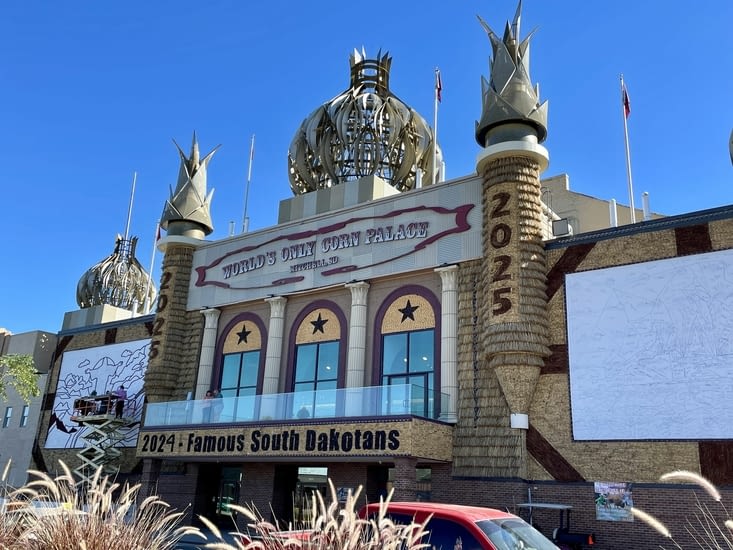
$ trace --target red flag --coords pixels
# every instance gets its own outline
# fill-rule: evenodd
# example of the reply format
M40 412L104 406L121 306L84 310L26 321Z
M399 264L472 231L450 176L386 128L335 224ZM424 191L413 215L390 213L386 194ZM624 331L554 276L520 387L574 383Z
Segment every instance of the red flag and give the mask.
M161 228L160 224L157 224L156 231L156 244L161 238Z
M625 117L628 119L631 111L630 101L625 84L625 82L622 86L622 99Z
M435 73L436 77L435 84L436 96L438 101L441 102L442 100L442 82L440 70L436 68Z

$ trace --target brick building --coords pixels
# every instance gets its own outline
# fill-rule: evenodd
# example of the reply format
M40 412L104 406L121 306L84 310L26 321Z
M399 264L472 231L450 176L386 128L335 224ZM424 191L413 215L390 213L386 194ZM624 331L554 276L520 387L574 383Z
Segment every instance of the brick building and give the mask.
M277 226L212 242L205 174L213 153L200 158L196 141L189 156L182 153L182 176L163 212L163 267L156 312L150 316L59 334L58 362L71 350L131 342L148 351L142 387L146 407L135 446L125 450L125 472L138 472L147 491L156 491L174 505L230 525L229 503L252 504L286 522L306 520L304 503L330 479L343 492L361 485L369 501L394 488L396 500L422 498L527 511L528 502L571 505L574 530L597 533L600 548L652 548L661 543L653 531L628 517L629 500L671 525L681 525L696 509L689 487L660 483L659 475L677 468L702 473L730 495L733 455L726 380L730 380L733 249L733 206L558 237L547 230L554 214L542 201L542 172L547 167L546 111L529 82L526 42L520 42L516 24L502 42L491 32L494 58L476 134L481 149L474 174L444 182L433 160L441 155L418 114L399 106L388 88L389 58L352 57L352 88L372 118L385 115L378 105L391 105L384 135L365 129L358 119L332 115L345 107L340 94L299 128L290 150L290 178L295 197L281 202ZM547 534L557 523L556 512L536 507L532 517ZM211 390L220 390L221 397L206 399Z

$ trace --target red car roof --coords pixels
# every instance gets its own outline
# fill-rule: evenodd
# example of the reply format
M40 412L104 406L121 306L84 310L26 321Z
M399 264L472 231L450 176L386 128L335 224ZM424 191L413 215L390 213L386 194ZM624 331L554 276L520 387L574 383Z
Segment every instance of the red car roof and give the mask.
M515 515L501 510L483 507L461 505L419 501L415 502L397 502L393 501L388 504L388 508L389 512L406 514L412 516L424 516L432 514L436 517L470 520L474 522L488 519L490 520L517 517ZM362 516L368 513L376 513L379 509L379 503L370 503L362 509Z

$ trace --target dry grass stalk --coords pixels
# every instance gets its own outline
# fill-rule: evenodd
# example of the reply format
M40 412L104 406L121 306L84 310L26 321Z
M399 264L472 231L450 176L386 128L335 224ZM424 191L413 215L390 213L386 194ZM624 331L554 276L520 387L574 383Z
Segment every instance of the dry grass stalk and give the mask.
M20 515L10 513L8 508L5 508L0 514L0 550L9 550L12 548L18 548L18 541L24 530Z
M714 501L721 502L721 496L717 488L707 479L700 475L690 471L678 470L662 475L659 480L663 481L684 482L695 484L704 489Z
M716 517L705 504L701 503L696 495L696 507L698 511L693 518L688 519L688 524L686 530L700 548L725 549L733 550L733 539L730 532L726 529L727 525L731 520L727 520L721 525Z
M644 522L666 538L673 538L667 527L663 523L653 516L636 507L632 507L630 510L633 516Z
M330 499L328 503L319 492L311 503L311 520L306 530L298 531L283 531L271 523L264 520L257 511L232 504L231 508L246 518L250 532L254 534L253 540L249 540L249 535L240 533L242 540L236 539L235 545L225 542L216 528L205 518L201 517L202 522L213 532L220 542L206 545L206 549L217 550L410 550L419 550L430 546L422 541L428 533L425 523L421 524L397 525L387 517L387 505L391 498L391 493L386 499L380 500L380 509L377 517L361 519L358 515L358 501L363 487L358 488L354 494L349 493L343 507L339 504L334 484L329 479Z
M703 488L714 501L720 503L722 513L727 519L721 520L719 515L714 514L707 505L700 501L698 493L694 493L697 512L692 516L687 518L685 530L697 548L717 550L733 550L733 523L723 503L720 493L715 485L701 475L689 471L679 470L661 476L661 481L691 483ZM631 511L633 515L643 521L664 536L672 541L676 548L682 548L664 524L649 514L634 507Z
M78 491L76 481L68 467L61 461L62 474L54 478L42 472L28 471L35 479L11 494L10 499L14 504L9 511L0 514L0 550L68 550L72 548L87 550L108 550L112 541L116 550L170 550L182 536L199 530L179 526L183 513L171 511L166 503L154 495L138 501L140 485L122 487L98 471L85 492Z
M12 458L9 458L3 471L2 477L0 478L0 482L5 483L6 479L7 479L12 460Z

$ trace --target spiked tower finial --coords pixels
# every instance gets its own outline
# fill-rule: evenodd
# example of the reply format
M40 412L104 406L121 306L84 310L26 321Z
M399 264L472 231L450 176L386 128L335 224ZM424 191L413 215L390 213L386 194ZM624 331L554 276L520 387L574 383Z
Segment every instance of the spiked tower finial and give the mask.
M161 219L161 227L166 230L168 235L180 235L201 239L213 231L213 227L210 214L210 206L213 193L213 189L207 194L206 188L207 180L207 165L219 146L216 147L202 159L200 158L198 142L194 131L190 156L188 158L178 144L173 140L178 150L181 161L176 189L170 191L170 198L166 202Z
M540 144L547 136L547 102L539 104L539 86L532 87L529 72L529 41L535 31L532 31L521 43L519 38L522 4L520 0L512 24L507 21L503 39L499 38L479 15L479 21L490 39L493 53L490 65L490 82L482 77L482 116L476 127L476 139L482 147L502 141L534 139Z

